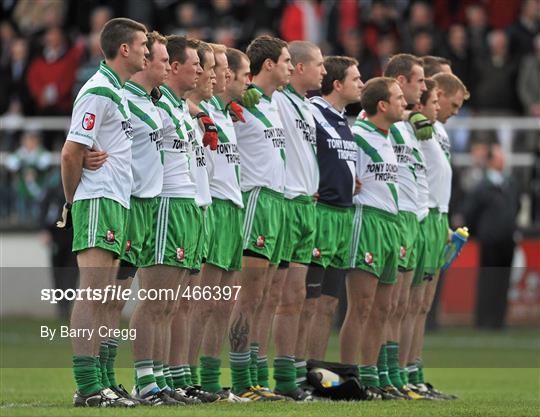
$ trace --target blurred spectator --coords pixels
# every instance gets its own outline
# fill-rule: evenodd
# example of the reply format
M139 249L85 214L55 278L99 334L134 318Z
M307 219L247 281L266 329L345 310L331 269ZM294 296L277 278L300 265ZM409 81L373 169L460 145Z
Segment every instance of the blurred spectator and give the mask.
M342 42L342 48L335 52L339 54L353 57L359 61L359 69L362 79L369 79L380 74L382 71L375 56L365 47L361 33L357 30L354 29L344 34Z
M476 71L477 77L476 88L473 94L473 100L475 108L482 111L500 115L517 113L520 108L516 92L518 62L510 56L508 49L508 40L505 32L501 30L494 30L488 35L489 51L489 56L485 59L479 58L476 63Z
M430 32L426 30L419 30L414 34L412 48L412 53L417 56L434 55L434 44L432 36Z
M209 20L212 24L213 29L213 40L217 43L223 44L229 47L235 47L238 39L240 39L242 35L242 8L236 7L231 0L212 0Z
M83 60L77 71L72 93L72 97L75 98L81 88L91 77L99 69L100 61L104 59L100 44L100 40L99 33L92 33L89 37L88 54L87 58Z
M404 50L411 52L414 50L414 41L417 34L421 32L426 32L431 35L432 44L439 45L441 40L441 35L434 22L432 9L429 3L422 1L417 1L412 3L409 10L409 17L402 31L402 45Z
M322 33L321 10L317 2L313 0L294 0L285 7L281 22L281 34L283 39L288 42L296 40L306 40L318 44L325 38Z
M540 34L535 36L534 47L534 53L525 57L520 66L518 81L518 91L521 102L525 110L529 116L540 117Z
M22 38L17 38L11 44L11 58L9 64L0 68L0 84L2 92L0 99L0 114L8 113L15 114L32 115L34 111L32 99L26 81L28 70L28 48L27 41Z
M45 186L44 194L41 205L40 219L43 232L43 241L47 245L52 269L54 288L64 290L76 288L78 272L75 254L72 251L72 240L73 234L71 230L58 229L55 224L58 219L65 201L61 180L60 169L56 168L48 177ZM58 318L62 320L68 320L70 315L70 308L71 302L64 298L58 302L57 307Z
M465 13L467 26L468 43L471 49L473 56L479 59L488 55L487 35L491 29L488 24L488 19L484 7L479 4L473 4L468 6Z
M465 27L460 24L452 24L448 30L447 43L442 54L444 56L450 60L453 73L461 79L468 89L472 89L473 85L473 73L474 69L473 60L467 41L467 36Z
M375 75L379 76L382 75L383 71L391 57L398 52L398 40L393 35L389 34L384 36L383 36L378 40L377 47L378 53L377 55L379 72Z
M107 21L114 17L112 9L106 6L101 6L94 9L91 14L90 21L90 35L95 34L100 34L103 27Z
M27 81L39 115L66 115L70 113L72 104L72 91L75 80L76 73L83 51L82 45L70 46L63 31L58 27L53 27L46 32L44 40L44 46L42 54L33 60L29 68Z
M480 270L477 288L476 314L475 323L478 328L499 329L503 327L507 303L507 295L515 244L514 237L517 227L516 220L519 209L519 193L512 179L505 175L505 158L500 144L492 144L487 155L487 168L484 178L468 197L465 201L463 212L466 223L469 227L472 235L480 242Z
M327 48L327 52L323 49L323 53L332 54L336 53L335 48L339 48L342 44L344 36L352 30L358 30L361 10L358 1L333 1L323 3L323 15L324 13L323 23L325 26L326 40L327 45L319 45L323 48ZM375 0L372 6L372 10L375 5L377 0Z
M523 0L520 14L517 20L508 28L509 44L511 50L518 58L534 52L534 48L533 44L535 36L540 33L540 0Z
M67 2L51 0L19 0L13 14L13 17L20 31L26 36L30 36L38 34L45 30L62 25Z
M38 131L30 130L24 132L21 141L21 147L6 158L6 167L14 176L14 185L16 197L16 202L17 216L19 220L28 223L38 223L40 212L40 203L43 197L46 174L51 164L51 155L41 144L41 137Z
M167 33L181 35L198 39L205 40L210 39L210 29L206 26L208 22L207 19L207 15L203 10L197 9L196 3L189 1L185 2L179 3L175 10L175 22Z
M0 22L0 68L3 68L9 65L11 53L12 44L15 40L17 36L15 29L10 21L5 20Z
M378 49L381 38L391 36L395 39L399 39L399 31L397 21L398 16L395 9L384 1L374 1L370 10L369 11L367 20L364 26L363 32L366 45L373 55L379 55L380 53Z

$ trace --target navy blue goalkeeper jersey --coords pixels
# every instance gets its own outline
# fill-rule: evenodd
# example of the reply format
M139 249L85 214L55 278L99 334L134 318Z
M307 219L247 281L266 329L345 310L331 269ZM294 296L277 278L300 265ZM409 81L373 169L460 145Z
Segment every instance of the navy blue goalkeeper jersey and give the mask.
M357 146L344 113L339 112L323 98L318 96L310 98L312 110L316 125L317 156L319 165L320 177L318 192L320 202L343 207L349 207L353 205L352 200L355 184L355 178L357 154Z

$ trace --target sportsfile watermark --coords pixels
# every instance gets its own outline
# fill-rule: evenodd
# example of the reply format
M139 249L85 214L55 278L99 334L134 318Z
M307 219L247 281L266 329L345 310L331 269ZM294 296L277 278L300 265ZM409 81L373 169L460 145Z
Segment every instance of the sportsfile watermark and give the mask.
M237 300L241 286L237 285L227 286L188 286L179 285L175 288L152 288L148 289L142 288L135 290L117 285L108 285L104 288L85 288L71 289L45 288L41 290L41 300L54 304L64 301L96 301L104 304L110 301L176 301L180 300L197 301L222 301Z

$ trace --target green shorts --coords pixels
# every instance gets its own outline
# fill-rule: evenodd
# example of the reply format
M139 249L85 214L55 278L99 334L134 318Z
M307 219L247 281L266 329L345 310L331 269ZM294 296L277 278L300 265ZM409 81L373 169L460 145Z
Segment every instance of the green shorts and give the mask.
M206 214L207 234L207 244L206 263L216 266L226 271L241 270L242 265L243 243L243 232L244 210L233 203L232 201L213 198L213 202L208 208Z
M351 268L361 269L371 273L377 277L380 283L387 284L394 284L397 279L397 271L399 258L400 244L400 238L398 222L398 216L380 209L368 206L357 206L355 212L353 234L353 238L351 246Z
M415 270L413 276L412 286L416 287L420 286L425 283L425 266L427 254L428 249L426 243L426 219L423 219L419 224L419 231L418 236L415 243L416 263Z
M350 266L350 256L354 211L354 207L340 207L318 202L316 205L316 234L314 248L312 252L312 262L325 268L329 266L340 269L348 269Z
M273 264L277 264L280 262L283 243L284 205L284 198L283 194L264 187L256 187L249 191L242 193L245 210L245 216L243 226L243 249L248 250L268 259Z
M434 275L441 267L443 262L442 258L444 249L448 239L448 223L447 214L440 213L437 208L430 208L428 215L425 220L426 224L426 229L425 233L427 250L425 266L425 275Z
M306 264L310 264L315 241L316 227L316 219L315 204L312 196L301 195L291 199L285 199L285 226L283 231L284 239L283 250L281 256L281 260L291 262Z
M203 217L201 209L197 206L194 199L184 198L160 197L157 215L155 231L147 245L155 250L152 264L141 266L166 265L193 270L200 269L201 258L200 253L203 240Z
M105 198L92 198L94 199L79 200L75 201L72 206L73 236L73 242L72 249L74 253L85 249L97 247L112 252L118 256L124 251L125 233L128 217L129 210L124 207L119 203L113 200Z
M398 224L400 235L400 246L398 268L402 271L410 271L415 269L417 260L417 257L415 249L415 243L418 237L419 229L419 223L416 214L408 211L400 211L398 215Z
M154 257L154 247L148 245L155 233L157 216L157 209L159 205L159 197L149 198L140 198L132 196L130 202L130 207L125 237L124 251L119 258L128 262L137 267L152 265Z

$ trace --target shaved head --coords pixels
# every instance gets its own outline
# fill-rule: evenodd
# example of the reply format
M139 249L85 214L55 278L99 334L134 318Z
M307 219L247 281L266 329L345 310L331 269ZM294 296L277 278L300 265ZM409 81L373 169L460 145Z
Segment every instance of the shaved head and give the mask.
M319 47L315 44L307 41L291 41L288 45L289 52L291 56L291 60L294 67L299 63L306 63L311 61L314 57L314 52L318 51Z

